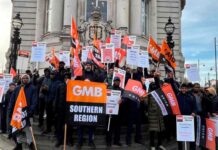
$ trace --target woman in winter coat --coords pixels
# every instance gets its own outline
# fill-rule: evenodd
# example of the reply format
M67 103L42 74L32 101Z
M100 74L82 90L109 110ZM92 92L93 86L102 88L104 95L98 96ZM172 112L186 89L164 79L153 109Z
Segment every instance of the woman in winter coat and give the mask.
M161 132L162 133L165 129L164 123L163 116L160 109L158 105L155 101L153 97L150 94L147 98L148 110L148 116L149 128L150 140L150 144L151 150L155 150L155 142L154 144L155 138L155 134L157 134L158 144L157 142L157 147L159 150L163 150L165 149L162 145L162 139L161 141L162 136ZM156 72L154 74L155 82L150 84L149 92L150 91L156 90L160 88L160 81L159 76L160 78L160 73Z

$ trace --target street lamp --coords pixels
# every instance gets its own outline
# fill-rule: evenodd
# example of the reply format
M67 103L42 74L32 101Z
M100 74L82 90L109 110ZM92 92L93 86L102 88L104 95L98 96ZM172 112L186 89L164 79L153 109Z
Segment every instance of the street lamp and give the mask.
M20 47L21 41L22 39L20 37L20 29L22 28L23 24L22 20L20 16L20 13L17 13L15 17L14 17L12 21L12 25L14 30L13 37L11 39L11 49L10 60L9 73L11 68L13 68L16 72L16 63L17 59L18 51Z
M172 23L171 18L170 16L168 20L169 21L165 24L165 28L164 29L167 35L167 43L169 47L172 51L173 53L173 49L175 45L174 46L174 42L172 38L172 34L174 33L175 29L174 23Z

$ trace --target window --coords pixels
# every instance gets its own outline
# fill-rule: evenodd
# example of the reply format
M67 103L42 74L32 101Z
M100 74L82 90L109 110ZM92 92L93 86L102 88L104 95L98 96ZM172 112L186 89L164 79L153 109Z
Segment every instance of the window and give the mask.
M92 12L93 12L94 8L96 5L96 1L98 1L98 6L100 9L101 14L102 16L102 20L106 22L107 20L107 0L87 0L86 3L86 21L87 19L87 22L90 17Z
M148 15L149 9L148 0L142 0L142 4L141 11L142 15L141 13L141 23L142 33L143 35L147 35L148 33L148 17L149 13Z

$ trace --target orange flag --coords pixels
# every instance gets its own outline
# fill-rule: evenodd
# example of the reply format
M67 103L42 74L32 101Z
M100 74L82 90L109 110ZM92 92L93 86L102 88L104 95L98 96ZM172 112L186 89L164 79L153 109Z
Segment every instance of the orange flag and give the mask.
M27 113L23 113L23 108L27 107L26 97L24 91L24 87L21 87L21 88L18 95L15 105L13 112L12 119L11 118L11 123L10 123L13 128L14 129L16 130L19 129L17 130L24 128L25 126L22 121L24 121L22 120L26 117L22 114L26 114ZM15 130L13 130L11 130L13 131Z
M160 46L156 43L152 37L150 35L148 46L147 48L148 52L154 60L159 62L160 60L161 50Z
M58 69L59 65L59 61L60 62L56 55L55 56L55 52L54 48L52 48L51 53L52 53L52 57L49 61L50 64L56 68L54 69Z
M169 47L166 41L167 40L163 40L162 43L162 47L161 52L164 56L165 58L169 63L172 68L173 66L173 69L175 69L177 65L174 57L172 51Z

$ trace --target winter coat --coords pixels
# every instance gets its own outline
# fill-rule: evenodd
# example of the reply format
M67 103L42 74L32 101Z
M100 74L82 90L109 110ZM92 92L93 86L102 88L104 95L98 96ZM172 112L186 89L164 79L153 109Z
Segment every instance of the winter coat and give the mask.
M60 81L56 80L51 80L48 90L48 96L46 100L47 103L54 101L53 102L55 101L55 97L57 90L57 88L60 83Z
M180 92L181 93L178 93L177 97L180 110L181 114L184 115L191 115L192 113L196 113L196 102L194 98L193 100L193 98L190 94L186 93L184 94Z
M26 98L27 104L27 115L30 117L32 117L37 105L37 91L35 87L30 83L31 84L28 84L24 86L24 90ZM16 101L18 97L19 91L20 93L21 86L17 86L12 94L9 104L8 110L9 118L11 118L13 113L13 111Z
M148 110L148 117L149 127L149 131L155 131L160 132L164 130L165 130L164 121L162 113L158 105L155 101L153 97L150 94L147 98ZM150 84L150 89L149 87L150 91L149 89L150 92L159 88L160 88L160 82L159 78L155 78L155 82Z

